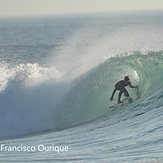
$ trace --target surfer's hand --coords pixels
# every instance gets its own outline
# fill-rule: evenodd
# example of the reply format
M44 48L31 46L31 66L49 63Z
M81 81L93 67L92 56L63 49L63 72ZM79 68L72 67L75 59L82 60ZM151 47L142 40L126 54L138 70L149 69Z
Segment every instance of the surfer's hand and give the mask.
M113 101L113 97L112 98L111 96L110 101Z
M138 88L138 86L135 86L135 88Z

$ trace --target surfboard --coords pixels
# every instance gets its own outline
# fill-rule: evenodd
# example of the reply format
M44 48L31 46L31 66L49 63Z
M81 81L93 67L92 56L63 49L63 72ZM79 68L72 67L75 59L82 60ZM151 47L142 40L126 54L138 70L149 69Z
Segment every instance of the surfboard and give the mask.
M117 103L114 105L109 106L109 108L116 108L124 105L129 104L133 102L133 100L130 96L129 98L126 98L121 101L124 103L118 103L120 104Z

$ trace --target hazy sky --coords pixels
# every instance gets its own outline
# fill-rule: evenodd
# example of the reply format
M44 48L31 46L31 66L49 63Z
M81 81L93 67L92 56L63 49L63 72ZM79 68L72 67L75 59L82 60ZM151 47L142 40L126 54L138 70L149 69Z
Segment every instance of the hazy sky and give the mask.
M37 15L54 14L75 13L83 13L88 12L86 13L95 12L106 12L111 11L132 10L140 10L163 9L163 0L0 0L0 16L8 16L13 15L11 16L20 15Z

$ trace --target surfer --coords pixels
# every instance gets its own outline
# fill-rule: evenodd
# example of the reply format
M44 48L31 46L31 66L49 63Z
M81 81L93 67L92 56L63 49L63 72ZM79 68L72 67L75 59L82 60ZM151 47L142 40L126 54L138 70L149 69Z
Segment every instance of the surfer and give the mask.
M120 101L122 93L124 93L125 98L126 97L129 97L129 93L128 92L125 88L126 86L130 86L130 88L137 88L137 86L132 86L130 80L128 76L126 76L125 75L124 80L122 80L116 83L115 85L115 89L113 91L112 95L110 99L110 101L112 101L115 93L118 89L120 91L119 94L117 103L120 104L118 103L122 103L124 102Z

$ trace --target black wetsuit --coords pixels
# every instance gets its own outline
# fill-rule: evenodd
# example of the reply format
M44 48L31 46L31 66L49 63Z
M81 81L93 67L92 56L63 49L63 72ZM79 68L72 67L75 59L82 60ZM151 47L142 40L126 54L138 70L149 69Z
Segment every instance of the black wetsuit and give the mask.
M133 87L131 84L131 82L127 82L124 80L123 80L119 81L119 82L115 84L115 88L112 94L111 98L112 100L114 95L116 91L117 90L121 91L119 92L118 101L119 103L120 101L120 99L123 92L125 96L125 97L129 97L129 93L128 92L125 88L127 86Z
M115 89L120 91L121 95L120 93L120 97L123 92L127 98L128 96L129 98L129 94L125 88L127 86L131 85L131 82L126 83L124 80L123 80L119 81L119 82L115 84Z

